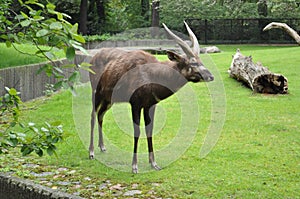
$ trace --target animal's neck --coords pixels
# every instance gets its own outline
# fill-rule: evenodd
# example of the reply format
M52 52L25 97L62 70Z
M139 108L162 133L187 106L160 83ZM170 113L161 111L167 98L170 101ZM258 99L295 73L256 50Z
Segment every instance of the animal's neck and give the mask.
M180 70L178 66L179 66L179 63L167 60L168 61L160 62L165 65L166 65L179 72L180 72Z
M175 93L176 92L187 83L187 81L184 76L179 72L181 72L178 66L178 62L166 61L165 62L161 62L161 63L170 68L164 68L163 70L159 70L158 73L155 74L155 78L154 79L158 78L160 82L160 85L156 85L152 88L153 94L154 94L156 98L161 100L166 98Z

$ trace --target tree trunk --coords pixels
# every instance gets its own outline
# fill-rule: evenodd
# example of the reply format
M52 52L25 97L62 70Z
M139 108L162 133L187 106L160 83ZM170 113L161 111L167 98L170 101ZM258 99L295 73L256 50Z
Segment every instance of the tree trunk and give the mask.
M268 11L267 0L260 0L257 2L258 8L258 13L260 16L267 17L268 13Z
M152 38L156 38L159 34L159 6L160 0L153 0L152 3L152 14L151 29L150 28L151 36Z
M242 55L238 49L236 53L233 58L229 71L230 77L242 82L249 87L256 93L282 94L286 94L288 90L288 83L287 78L280 74L275 74L270 71L260 63L253 64L251 55L249 57Z
M87 33L87 16L88 4L88 0L81 0L80 7L80 15L79 32L82 33L84 35L88 34Z
M159 27L159 9L160 1L158 0L153 0L152 3L152 21L151 26L154 27Z
M290 27L285 23L284 23L273 22L269 24L262 30L264 31L271 30L269 29L277 28L285 30L300 46L300 37L298 33L293 29Z

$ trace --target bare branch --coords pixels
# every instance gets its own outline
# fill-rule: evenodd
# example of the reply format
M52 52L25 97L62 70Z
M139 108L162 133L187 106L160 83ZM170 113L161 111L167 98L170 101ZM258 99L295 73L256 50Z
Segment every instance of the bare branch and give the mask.
M293 29L286 24L286 23L273 22L269 24L262 30L265 31L276 28L281 29L282 29L288 33L300 46L300 37L298 33Z

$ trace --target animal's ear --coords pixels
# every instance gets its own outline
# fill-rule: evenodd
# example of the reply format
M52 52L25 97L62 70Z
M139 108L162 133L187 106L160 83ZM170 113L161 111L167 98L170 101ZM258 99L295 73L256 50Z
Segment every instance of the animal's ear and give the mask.
M167 51L167 55L169 59L169 60L179 62L181 62L184 58L180 55L175 52L171 51Z

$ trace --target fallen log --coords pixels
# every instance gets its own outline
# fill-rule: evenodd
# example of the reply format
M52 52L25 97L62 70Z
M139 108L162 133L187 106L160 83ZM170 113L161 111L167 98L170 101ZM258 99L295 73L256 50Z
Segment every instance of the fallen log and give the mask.
M243 56L238 48L236 53L233 57L231 65L228 71L230 76L238 81L240 81L253 90L253 92L258 93L281 94L286 94L288 90L288 82L287 78L280 74L275 74L270 71L260 63L253 63L251 56Z

